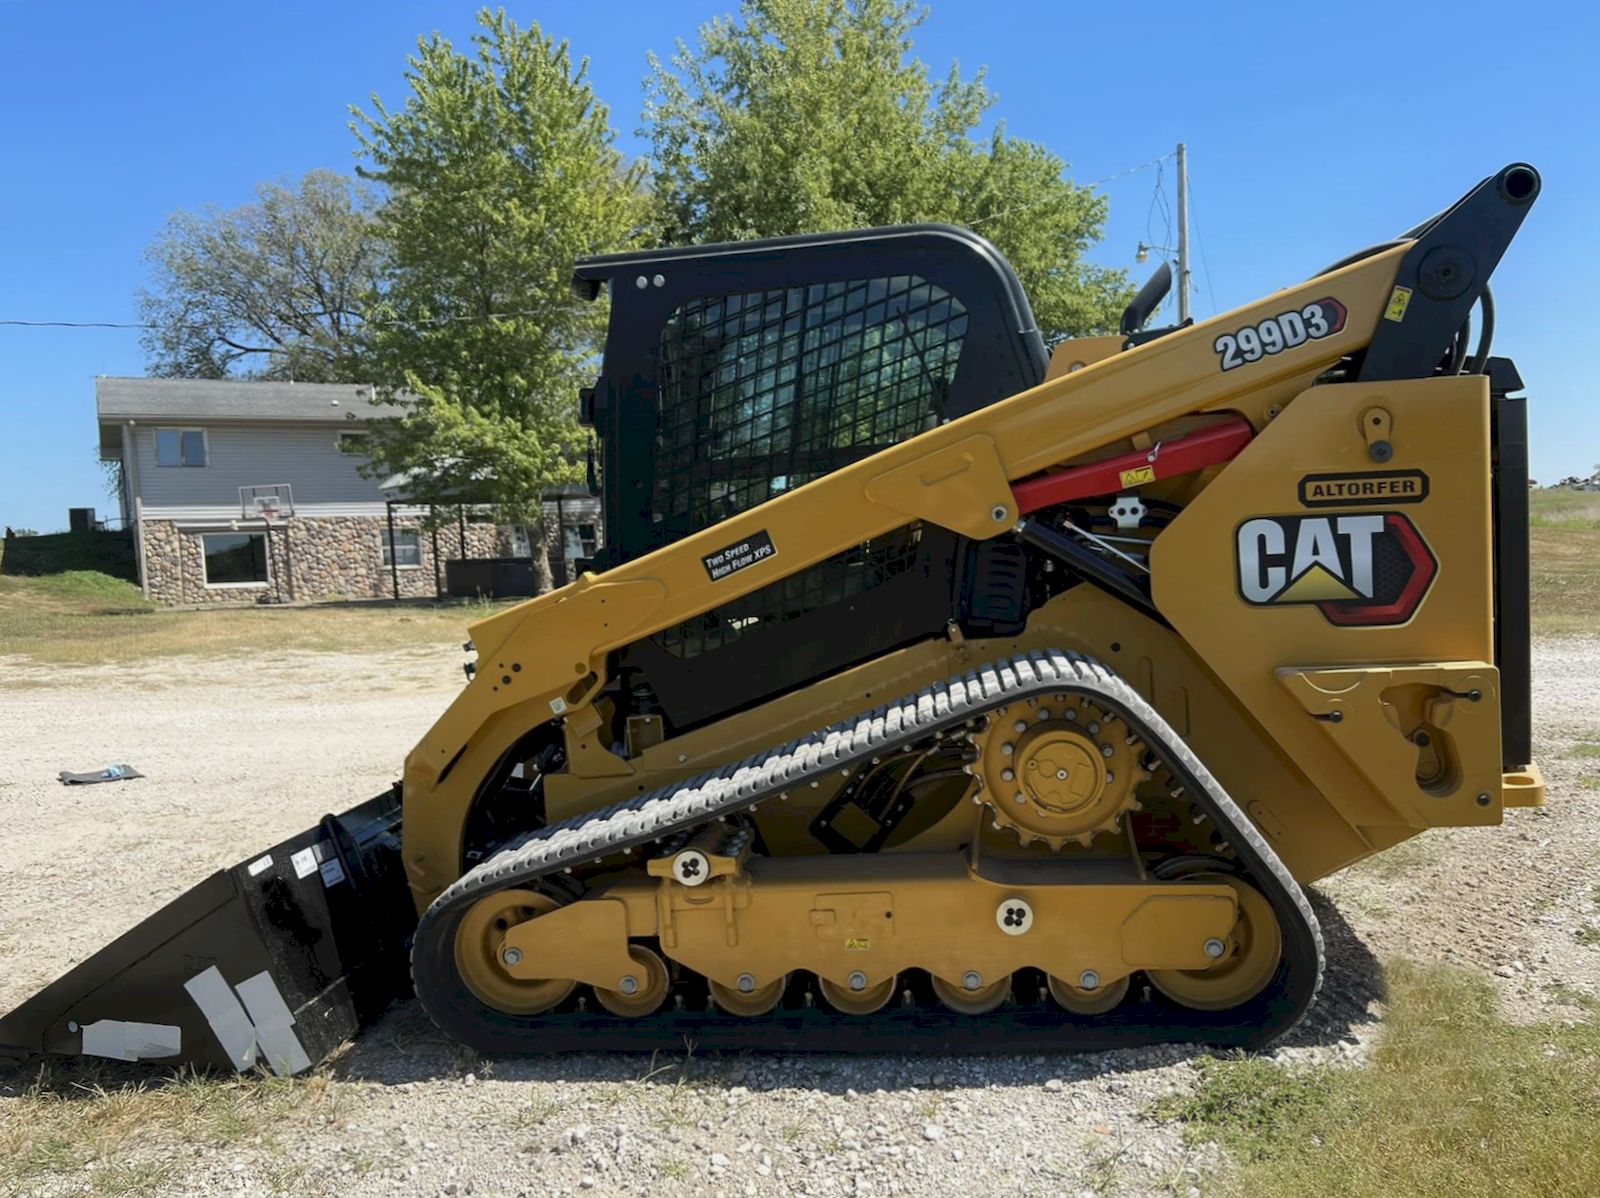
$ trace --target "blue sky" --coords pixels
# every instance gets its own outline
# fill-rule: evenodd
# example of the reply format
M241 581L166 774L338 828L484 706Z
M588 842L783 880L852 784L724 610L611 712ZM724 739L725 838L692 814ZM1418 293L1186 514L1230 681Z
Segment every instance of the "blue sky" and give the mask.
M1542 170L1546 190L1494 279L1499 313L1496 350L1517 358L1533 401L1533 474L1545 481L1600 463L1600 388L1595 385L1593 294L1600 285L1600 89L1595 58L1600 10L1588 3L1409 3L1068 5L1040 0L934 0L917 51L940 75L954 58L969 72L984 64L1010 132L1050 145L1086 183L1189 144L1198 247L1195 313L1203 318L1295 281L1436 211L1500 165L1523 158ZM88 3L0 0L0 43L8 48L0 85L0 319L132 320L144 248L172 210L247 202L256 181L354 163L345 107L374 93L400 101L405 58L419 36L437 29L465 44L477 5L445 2ZM93 377L143 373L136 332L0 328L0 522L48 530L64 527L69 505L111 509L94 459ZM636 133L647 50L663 52L734 2L550 1L507 6L519 22L537 20L590 58L592 76L630 153L643 149ZM1132 269L1138 240L1166 237L1166 222L1150 215L1156 172L1150 168L1107 182L1112 218L1095 260Z

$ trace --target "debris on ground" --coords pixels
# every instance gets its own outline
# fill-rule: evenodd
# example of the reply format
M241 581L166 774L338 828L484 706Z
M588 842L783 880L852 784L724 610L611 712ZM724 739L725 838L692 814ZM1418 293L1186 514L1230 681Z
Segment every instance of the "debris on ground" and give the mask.
M61 783L67 785L83 785L143 778L145 776L130 765L124 763L108 765L100 770L85 772L60 771L58 776Z

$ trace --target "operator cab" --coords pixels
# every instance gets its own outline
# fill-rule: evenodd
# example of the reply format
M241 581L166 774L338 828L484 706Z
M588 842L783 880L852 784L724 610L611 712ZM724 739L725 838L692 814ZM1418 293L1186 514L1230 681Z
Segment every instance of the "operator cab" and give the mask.
M590 476L603 501L606 542L595 568L605 569L648 553L943 423L1034 386L1045 379L1049 357L1021 285L1009 264L988 241L962 228L925 224L600 256L580 261L573 282L579 297L594 300L605 286L611 303L601 375L582 400L580 420L599 437L599 469ZM864 655L942 632L973 569L973 548L946 530L914 526L864 544L628 648L623 666L641 671L676 726L692 724L839 669ZM1013 563L1003 563L1005 578L1021 578Z

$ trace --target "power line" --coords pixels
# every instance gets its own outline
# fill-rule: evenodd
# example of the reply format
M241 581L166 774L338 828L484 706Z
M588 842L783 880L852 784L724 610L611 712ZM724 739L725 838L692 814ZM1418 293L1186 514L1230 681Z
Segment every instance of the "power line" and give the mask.
M1171 152L1151 160L1129 167L1097 180L1079 186L1086 188L1092 188L1163 163L1173 157Z
M1125 168L1105 177L1082 184L1071 184L1081 190L1088 190L1160 164L1174 156L1170 153L1148 161ZM1038 207L1057 201L1061 197L1051 196L1033 203L1003 210L971 223L969 227L975 230L1002 218L1033 210Z
M41 328L72 328L77 329L94 328L117 329L151 329L158 326L139 323L95 321L64 321L40 320L0 319L0 326L32 327Z
M1193 203L1191 189L1190 212L1194 222L1197 244L1205 277L1208 295L1211 305L1211 311L1213 316L1217 315L1219 311L1215 298L1213 286L1205 251L1203 237L1197 211Z
M427 327L469 322L544 316L549 316L548 311L520 310L482 314L469 314L410 320L393 319L387 320L370 320L358 317L363 324L405 327ZM39 328L153 330L168 327L163 325L135 322L0 319L0 326ZM207 331L201 326L192 326L201 331Z
M1146 236L1145 244L1152 249L1159 249L1163 252L1168 252L1172 241L1173 222L1171 208L1164 191L1164 163L1172 154L1157 160L1157 174L1147 213ZM1160 241L1156 241L1153 231L1153 222L1158 211L1164 222L1164 234ZM1157 306L1156 312L1162 312L1172 296L1170 291Z

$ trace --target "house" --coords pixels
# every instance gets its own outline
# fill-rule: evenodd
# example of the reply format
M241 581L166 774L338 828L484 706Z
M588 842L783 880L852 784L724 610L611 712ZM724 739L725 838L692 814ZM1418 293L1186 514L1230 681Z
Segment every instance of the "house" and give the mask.
M121 464L120 500L124 525L133 532L141 588L154 601L170 604L303 601L333 598L431 597L444 590L445 558L530 558L532 547L524 525L496 527L463 508L434 530L423 526L428 510L385 495L377 479L364 476L362 447L369 419L393 410L372 404L368 387L344 384L97 377L96 383L100 457ZM590 554L599 542L598 502L585 491L563 491L546 499L548 541L557 582L571 578L576 559Z

